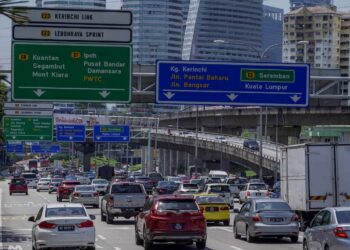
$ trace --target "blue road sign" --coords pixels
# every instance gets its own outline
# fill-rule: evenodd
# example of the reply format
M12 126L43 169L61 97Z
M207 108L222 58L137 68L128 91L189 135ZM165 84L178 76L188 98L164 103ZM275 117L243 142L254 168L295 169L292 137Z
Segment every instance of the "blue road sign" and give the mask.
M130 140L130 130L129 126L121 125L95 125L94 127L94 131L93 136L94 142L121 142L128 143Z
M9 153L24 153L24 148L23 144L7 144L6 147L6 151Z
M57 141L66 142L85 142L85 126L83 125L68 125L62 124L56 126L56 139Z
M306 107L309 103L309 84L310 78L309 65L304 64L281 64L247 63L241 64L233 63L207 62L191 61L157 61L156 98L156 103L165 104L232 105L274 106L287 107Z
M47 145L33 144L31 147L32 153L56 153L60 152L60 146L58 145Z

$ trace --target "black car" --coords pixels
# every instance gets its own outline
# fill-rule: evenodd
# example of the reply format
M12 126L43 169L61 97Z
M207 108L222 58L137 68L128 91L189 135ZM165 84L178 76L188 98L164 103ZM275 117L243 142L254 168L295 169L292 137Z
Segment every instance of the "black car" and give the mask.
M243 143L243 147L254 151L259 151L259 145L257 141L255 140L245 140Z
M153 183L149 177L145 176L137 176L136 178L135 176L135 181L133 182L143 184L144 187L147 193L151 193L153 189Z
M179 184L176 183L172 181L159 181L157 185L154 189L154 194L159 195L169 194L173 194L178 188Z

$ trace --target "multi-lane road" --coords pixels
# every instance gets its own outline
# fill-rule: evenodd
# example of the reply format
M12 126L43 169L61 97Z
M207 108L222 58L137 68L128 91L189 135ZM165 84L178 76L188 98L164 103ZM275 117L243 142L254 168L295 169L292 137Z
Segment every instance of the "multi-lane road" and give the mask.
M9 197L8 188L8 181L0 181L0 202L1 206L0 211L0 226L1 230L0 235L1 239L0 250L31 250L31 229L32 223L27 221L28 217L36 214L43 204L56 202L56 194L49 194L46 192L37 192L31 188L28 196L20 194L15 194ZM281 240L273 239L261 239L254 243L247 243L244 239L240 240L234 240L232 230L232 221L230 226L212 225L208 225L208 231L207 250L291 250L302 249L301 236L298 243L292 243L286 238ZM96 249L117 250L140 250L144 248L135 244L134 237L134 223L132 219L127 220L123 219L115 220L114 224L108 225L100 220L100 209L87 208L89 212L97 217L95 222L96 232ZM155 245L154 250L186 250L196 249L195 246ZM235 218L233 212L230 219Z

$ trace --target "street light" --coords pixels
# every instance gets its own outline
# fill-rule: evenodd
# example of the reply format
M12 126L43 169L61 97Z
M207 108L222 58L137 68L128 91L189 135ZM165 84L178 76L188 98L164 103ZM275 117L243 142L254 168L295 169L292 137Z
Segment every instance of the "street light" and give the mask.
M279 46L284 46L281 43L273 44L269 46L262 51L255 47L248 44L233 41L229 41L218 39L213 41L214 43L221 44L228 44L245 46L245 47L249 48L256 53L260 63L262 61L267 53L269 51L273 48ZM259 178L262 179L263 173L262 174L263 156L262 152L263 146L263 127L262 129L263 123L263 109L261 105L260 108L260 117L259 121L260 125L259 134L260 145L259 150Z

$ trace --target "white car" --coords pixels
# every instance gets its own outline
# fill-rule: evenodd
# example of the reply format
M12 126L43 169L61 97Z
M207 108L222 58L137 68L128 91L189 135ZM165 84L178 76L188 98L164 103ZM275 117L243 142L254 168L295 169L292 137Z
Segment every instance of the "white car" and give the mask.
M64 204L59 203L57 204L47 204L41 207L37 215L29 217L28 221L34 222L32 229L32 248L36 250L41 249L71 247L77 247L91 250L95 249L95 227L93 221L96 217L93 215L89 215L85 207L81 204L76 203Z
M228 184L220 183L212 183L210 184L206 184L204 189L204 193L209 194L216 194L222 197L229 206L233 209L234 207L234 198L230 191L230 187Z
M36 187L36 191L38 192L42 190L49 190L49 186L51 181L51 178L40 178L38 182Z
M95 188L96 192L100 193L105 194L107 190L107 188L109 184L108 180L104 179L93 179L91 185L93 185Z
M270 195L266 185L263 183L247 183L240 193L239 194L239 202L240 204L247 201L252 198L269 198L269 194Z

